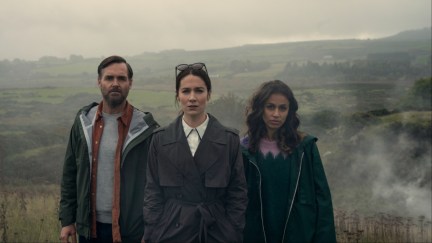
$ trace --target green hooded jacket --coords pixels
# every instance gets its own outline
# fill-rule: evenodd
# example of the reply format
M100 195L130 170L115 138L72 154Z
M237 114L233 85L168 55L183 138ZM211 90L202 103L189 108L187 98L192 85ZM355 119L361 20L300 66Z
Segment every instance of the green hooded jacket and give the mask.
M298 161L295 163L291 163L289 167L289 173L286 178L291 181L289 183L288 196L288 203L282 212L287 212L282 240L284 243L289 242L336 242L336 238L332 203L330 191L327 181L322 163L316 143L317 138L307 135L295 149L290 156L294 156L293 161ZM242 139L242 150L245 166L245 172L248 185L248 192L249 202L246 214L246 224L244 232L244 242L253 242L268 243L265 234L266 227L264 224L263 215L264 211L262 207L261 173L256 160L257 156L248 152L248 147L249 139L246 137Z
M93 103L83 108L77 114L71 129L64 162L62 179L61 184L61 195L59 213L59 217L62 227L69 225L74 224L79 235L89 238L90 234L91 217L90 190L92 130L94 124L94 120L98 105L97 103ZM144 228L142 209L144 195L145 179L148 150L153 131L159 126L153 118L151 113L146 113L134 108L129 131L124 143L121 160L120 213L119 223L123 242L139 242L143 236Z

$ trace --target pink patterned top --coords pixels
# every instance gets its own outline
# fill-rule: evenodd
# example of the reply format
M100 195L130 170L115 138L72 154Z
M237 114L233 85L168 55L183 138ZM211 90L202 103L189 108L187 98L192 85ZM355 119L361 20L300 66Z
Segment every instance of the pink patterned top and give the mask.
M264 156L267 156L269 153L274 156L272 157L277 157L281 152L285 158L287 154L284 152L283 152L278 148L277 143L275 140L271 140L264 138L263 137L260 141L259 147L261 152Z

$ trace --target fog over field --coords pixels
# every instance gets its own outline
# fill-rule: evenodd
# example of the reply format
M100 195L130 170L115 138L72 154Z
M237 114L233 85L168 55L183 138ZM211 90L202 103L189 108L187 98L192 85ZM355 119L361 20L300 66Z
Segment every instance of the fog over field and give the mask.
M353 164L349 175L365 185L370 186L372 191L371 206L375 205L376 209L385 209L389 212L396 214L400 214L404 212L410 215L423 215L430 219L432 215L431 202L432 195L431 188L431 147L425 144L421 146L406 134L388 138L380 136L374 136L369 138L365 149L359 149L359 152L353 155L351 159ZM413 160L416 164L404 164L415 153L415 149L420 149L425 149L424 153Z
M317 1L275 0L267 1L261 0L211 1L188 0L178 1L153 1L129 0L121 3L113 0L102 0L88 1L84 0L68 1L46 0L2 0L0 11L0 59L17 59L36 60L43 56L67 57L72 54L93 57L107 56L112 54L129 55L175 49L200 50L223 48L243 45L330 39L375 39L395 34L402 30L429 27L431 22L431 0L379 0L345 1L335 0Z

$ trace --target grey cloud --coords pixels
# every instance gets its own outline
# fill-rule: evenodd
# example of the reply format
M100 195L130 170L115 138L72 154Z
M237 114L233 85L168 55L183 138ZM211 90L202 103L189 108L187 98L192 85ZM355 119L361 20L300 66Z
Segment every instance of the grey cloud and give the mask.
M179 1L150 1L131 0L121 3L112 0L100 1L89 1L81 0L71 1L41 0L37 1L27 0L17 1L7 0L2 2L0 13L0 60L7 58L36 59L45 55L52 55L66 57L72 54L79 54L87 57L107 55L114 52L126 55L132 55L148 51L157 51L180 48L189 50L223 48L247 44L322 39L359 38L363 37L375 38L390 35L408 29L429 27L431 19L431 2L427 0L385 0L341 1L337 0L317 1L294 1L280 0L266 1L262 0L210 1L187 0Z

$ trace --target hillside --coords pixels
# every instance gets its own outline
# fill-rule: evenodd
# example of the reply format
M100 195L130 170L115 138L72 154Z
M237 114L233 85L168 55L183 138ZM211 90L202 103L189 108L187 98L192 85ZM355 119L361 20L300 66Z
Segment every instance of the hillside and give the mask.
M431 39L432 34L431 31L431 27L427 28L419 29L415 30L411 30L403 31L395 35L383 38L380 40L386 40L401 41L418 40L427 39Z
M254 86L262 81L276 78L288 81L294 84L303 84L316 85L316 80L327 83L343 81L352 81L361 82L370 81L376 78L376 67L380 69L379 78L394 81L395 79L410 80L430 76L431 70L431 44L430 27L425 29L405 31L390 37L373 40L331 40L238 46L230 48L198 51L170 50L154 53L144 53L133 56L127 57L136 74L135 82L136 86L154 90L170 90L174 74L174 66L180 63L205 62L213 79L220 85L215 87L215 92L225 93L229 91L242 92L246 86ZM53 87L94 86L96 68L101 58L84 58L79 55L72 55L67 59L45 56L36 61L14 60L4 60L0 62L0 88L41 87ZM378 65L369 61L369 56L380 53L384 57L385 63Z

